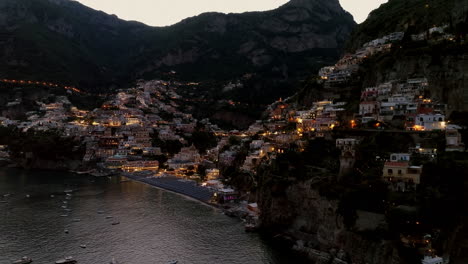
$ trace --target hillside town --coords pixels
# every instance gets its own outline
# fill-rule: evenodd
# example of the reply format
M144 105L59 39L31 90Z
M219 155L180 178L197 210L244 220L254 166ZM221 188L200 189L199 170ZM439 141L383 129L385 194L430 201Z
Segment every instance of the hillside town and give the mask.
M274 164L281 155L293 151L299 153L306 151L311 141L331 141L339 154L339 169L337 181L354 171L359 154L359 148L369 135L381 132L413 136L415 144L375 158L380 164L378 177L385 183L390 192L405 194L415 192L423 181L421 175L426 162L436 159L440 152L466 152L466 147L460 132L464 128L448 119L449 107L438 98L430 97L428 79L424 76L403 80L393 80L362 89L357 112L349 113L349 102L328 97L312 103L312 107L300 107L291 98L277 101L268 107L266 120L258 120L245 131L224 130L206 119L197 120L183 104L185 99L177 91L178 83L159 80L138 82L135 88L119 90L105 101L100 107L90 111L79 109L70 102L67 96L56 96L53 102L37 102L37 111L28 112L25 120L11 120L6 116L0 118L0 124L5 127L14 127L24 132L31 130L40 131L57 130L65 137L72 138L81 143L85 150L78 173L87 173L96 176L122 175L190 196L227 209L228 214L239 215L247 219L246 230L254 230L258 225L259 208L253 195L230 184L228 168L234 168L236 174L246 175L256 181L261 166ZM326 89L351 83L360 66L369 56L388 51L405 37L403 32L396 32L365 44L352 55L346 55L334 66L322 68L319 73L320 81ZM414 248L415 241L424 236L431 236L429 229L411 238L402 232L401 244ZM442 258L426 253L423 263L437 263ZM0 158L7 159L9 155L9 145L3 145L0 149ZM419 247L430 253L432 239L428 238ZM435 134L442 136L446 142L443 147L430 137ZM21 101L8 102L7 107L18 105ZM429 30L444 34L443 27Z

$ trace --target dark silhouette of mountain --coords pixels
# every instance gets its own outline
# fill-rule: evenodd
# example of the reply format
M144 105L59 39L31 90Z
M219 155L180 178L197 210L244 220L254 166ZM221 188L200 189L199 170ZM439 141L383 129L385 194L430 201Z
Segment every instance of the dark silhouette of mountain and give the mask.
M62 82L89 90L105 90L111 87L120 87L140 78L157 78L170 71L175 70L179 79L224 81L236 78L248 73L256 73L263 77L281 81L297 80L315 71L318 67L335 62L355 24L351 15L342 9L338 0L294 0L272 11L235 14L207 13L186 19L170 27L152 27L136 22L124 21L115 16L96 11L71 0L0 0L0 78L13 78Z

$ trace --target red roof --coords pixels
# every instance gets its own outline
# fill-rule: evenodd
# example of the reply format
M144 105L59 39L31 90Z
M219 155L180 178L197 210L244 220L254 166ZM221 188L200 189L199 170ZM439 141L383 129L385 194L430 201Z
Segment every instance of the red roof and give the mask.
M385 166L400 167L408 167L409 163L408 165L408 162L385 162Z

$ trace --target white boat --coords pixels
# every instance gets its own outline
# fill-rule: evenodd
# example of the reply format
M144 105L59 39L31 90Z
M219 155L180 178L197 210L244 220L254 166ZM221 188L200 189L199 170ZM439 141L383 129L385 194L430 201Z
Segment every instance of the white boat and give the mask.
M101 210L100 210L96 212L99 214L103 214L105 212Z
M30 195L28 194L24 197L29 198L30 198Z
M66 257L66 258L58 260L54 263L59 264L74 264L78 262L71 257Z
M119 225L121 223L117 221L118 222L113 222L112 225Z
M88 247L84 244L80 245L80 247L84 249L84 248Z
M59 216L63 217L68 217L68 215L66 214L63 214Z
M25 256L26 257L23 257L20 259L16 261L12 262L12 264L28 264L33 262L34 261L30 258Z
M66 229L65 228L64 233L68 234L70 232L68 231L70 230Z
M106 219L110 219L114 217L112 216L106 216Z
M176 260L172 261L171 261L167 264L176 264L179 262Z

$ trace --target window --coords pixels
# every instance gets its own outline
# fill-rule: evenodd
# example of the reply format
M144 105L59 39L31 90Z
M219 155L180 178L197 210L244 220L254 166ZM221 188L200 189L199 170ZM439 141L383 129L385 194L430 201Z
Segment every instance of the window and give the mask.
M402 171L400 170L398 170L398 174L401 175L402 175Z
M388 174L393 174L393 170L392 169L388 169Z

